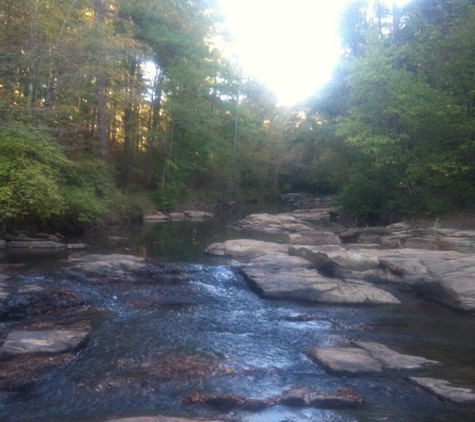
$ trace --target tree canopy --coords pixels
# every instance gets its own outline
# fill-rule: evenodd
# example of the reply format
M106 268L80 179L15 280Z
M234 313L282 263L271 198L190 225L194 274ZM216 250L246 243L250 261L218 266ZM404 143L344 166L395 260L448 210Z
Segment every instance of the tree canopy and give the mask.
M475 150L474 101L475 85L473 61L475 57L475 4L468 0L415 0L402 7L393 6L390 11L380 2L357 1L350 5L341 22L343 43L346 48L332 83L306 104L307 119L319 119L323 127L332 128L324 139L311 138L311 142L328 145L328 154L343 154L348 158L343 168L331 167L327 171L335 190L340 193L340 202L347 210L365 217L392 217L415 213L433 215L455 209L472 208L475 204ZM316 167L322 167L321 158L317 158Z
M267 132L263 122L275 118L276 103L260 84L242 75L237 64L218 45L224 45L227 38L216 4L211 0L137 0L6 0L0 3L0 148L3 152L0 162L0 222L4 227L22 219L32 223L68 220L72 225L94 223L120 195L142 195L158 207L170 207L188 192L206 190L226 196L238 191L243 182L271 187L275 185L274 164L266 155L260 140Z

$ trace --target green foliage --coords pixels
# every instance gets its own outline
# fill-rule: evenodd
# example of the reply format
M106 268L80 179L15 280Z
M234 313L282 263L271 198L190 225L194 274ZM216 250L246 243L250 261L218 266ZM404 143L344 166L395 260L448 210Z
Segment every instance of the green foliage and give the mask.
M100 160L96 159L84 160L78 161L67 161L61 169L62 173L62 181L60 189L60 193L64 199L65 207L63 212L63 216L72 223L84 225L100 222L108 212L115 194L115 190L108 166Z
M341 170L335 166L329 169L331 179L336 180L341 192L340 202L351 214L366 217L415 214L437 215L460 207L471 208L475 206L475 99L475 82L473 75L475 38L473 28L475 21L475 4L467 0L453 0L449 2L418 0L409 4L403 9L386 10L372 9L364 2L356 2L351 7L353 12L343 18L346 23L344 43L347 50L335 79L320 96L310 103L310 117L321 120L323 127L334 128L330 158L343 149L349 164ZM313 145L324 145L317 132L313 130ZM314 154L315 158L312 168L314 173L322 161L318 154ZM344 149L337 147L339 142L344 142Z
M21 224L34 227L36 223L51 221L61 223L66 219L69 225L81 226L96 223L105 217L115 190L109 170L105 164L98 160L70 161L59 147L45 134L27 132L23 129L17 128L12 130L0 129L0 223L4 226Z
M65 158L58 147L41 134L33 135L23 130L16 129L12 130L0 129L0 222L5 227L11 220L26 221L45 220L63 213L66 206L64 199L59 192L60 175L57 166L65 163Z

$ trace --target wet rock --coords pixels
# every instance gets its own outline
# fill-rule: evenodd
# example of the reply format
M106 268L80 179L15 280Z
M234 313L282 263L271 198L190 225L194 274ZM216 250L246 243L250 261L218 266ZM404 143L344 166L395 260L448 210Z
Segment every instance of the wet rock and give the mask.
M83 250L89 248L89 245L82 243L77 243L73 244L67 244L66 247L69 250Z
M57 314L72 311L85 304L85 301L75 293L67 289L63 288L56 289L52 288L45 288L31 284L29 285L19 286L16 292L10 287L6 292L5 299L0 298L0 320L21 320L32 316Z
M303 245L340 245L341 241L338 235L334 233L323 231L312 231L310 232L302 232L288 235L288 240L290 244Z
M80 280L86 281L92 279L103 279L103 281L135 281L135 275L147 270L147 265L144 258L129 255L115 254L109 255L89 255L82 257L78 260L72 260L72 262L77 262L77 264L64 270L68 274Z
M364 243L368 242L368 239L375 239L374 235L375 236L380 236L389 235L390 231L385 227L377 226L371 227L361 227L351 228L343 232L339 233L339 236L344 243L355 243L357 242ZM363 239L359 239L362 237L363 235Z
M305 352L309 358L330 372L340 375L358 375L374 373L378 373L385 369L414 369L431 364L438 364L438 362L429 360L422 357L401 354L391 349L384 345L372 342L363 342L357 341L352 344L358 347L341 347L329 348L315 347Z
M419 237L409 238L406 242L404 246L408 248L417 249L435 250L442 249L440 242L435 236L423 236Z
M302 258L314 264L316 269L321 269L325 267L330 261L328 255L320 252L313 252L311 249L300 247L301 248L291 247L288 250L288 254L292 256L297 256Z
M275 243L248 239L239 239L235 240L229 240L223 243L215 243L208 246L205 250L206 254L217 256L238 258L247 260L264 255L270 252L281 252L286 253L288 249L288 246Z
M7 243L7 248L12 249L36 249L51 250L66 249L66 244L50 241L30 240L32 241L12 241Z
M293 256L286 253L278 252L271 252L253 259L252 260L250 265L260 267L275 268L277 272L282 267L294 268L298 268L300 267L309 269L314 268L314 264L311 262L299 256Z
M298 250L298 255L307 257L318 256L324 259L325 254L328 258L328 262L321 260L324 270L334 277L350 280L355 279L371 282L383 282L408 286L418 294L429 299L454 308L467 311L475 311L475 255L453 251L442 251L404 248L395 250L382 250L348 249L329 246L299 248L295 247L293 251Z
M244 398L234 395L215 396L196 393L183 399L184 404L203 404L223 409L240 408L250 410L259 410L274 404L273 400L260 400Z
M184 212L185 217L190 219L199 220L208 219L213 217L213 214L208 212L198 211L194 211L190 210Z
M18 288L18 293L21 294L36 293L43 292L44 290L44 288L40 286L32 284L28 284Z
M431 299L454 308L469 311L475 311L475 256L463 256L456 260L440 259L427 258L421 257L421 261L427 268L428 272L433 279L426 283L420 283L414 287L417 292Z
M365 342L357 341L353 343L367 352L373 358L382 363L385 368L392 369L414 369L429 365L439 364L439 362L426 359L422 357L401 354L391 349L384 345L372 342Z
M278 269L265 267L251 266L240 269L242 273L250 284L266 297L279 298L290 298L325 303L352 304L400 304L399 300L390 293L378 288L371 284L360 280L350 281L344 281L323 276L318 271L302 267L282 268Z
M410 377L409 380L413 383L432 394L441 400L457 404L475 405L475 389L471 388L456 386L445 380L436 379L424 377Z
M319 408L334 409L339 409L357 407L361 405L363 400L353 389L345 388L340 388L332 394L321 394L310 388L304 387L296 387L282 394L280 397L276 398L277 403L288 406L300 407L307 406Z
M433 301L458 309L469 311L475 310L475 256L464 252L403 248L390 250L386 249L349 249L336 245L308 246L293 246L243 239L239 239L210 245L206 250L207 254L252 261L256 269L248 268L242 270L253 285L269 296L286 298L284 294L294 292L288 297L300 297L307 294L303 290L314 289L309 286L320 282L319 290L326 290L325 300L336 303L346 303L347 290L362 292L363 285L365 290L371 287L363 283L389 283L412 288L414 292ZM276 254L283 254L287 250L289 255L307 259L333 280L333 287L329 279L315 279L315 275L309 274L308 282L304 282L305 277L300 269L296 270L290 260L279 258ZM398 303L385 292L381 298L374 285L371 292L360 294L350 303L380 302ZM273 268L262 268L265 262ZM295 289L290 288L292 283L296 283ZM284 283L284 278L288 278L288 284ZM295 266L302 266L296 261ZM256 258L261 260L253 262ZM282 263L279 268L280 259Z
M69 260L73 265L62 270L59 274L81 282L104 283L178 283L189 280L189 273L194 271L192 267L181 266L172 264L151 265L145 258L129 255L116 254L106 255L95 255L95 254Z
M185 219L185 214L180 212L172 212L168 214L171 219L176 220L181 220Z
M170 220L170 217L167 215L161 212L157 212L153 214L144 215L143 218L144 222L161 222Z
M26 354L58 354L75 350L86 342L88 337L88 332L80 332L65 330L55 330L49 331L13 331L8 334L4 343L0 349L0 359L4 359Z
M358 375L380 373L382 370L382 365L375 359L368 355L368 354L365 350L358 348L325 348L315 347L306 352L307 356L326 370L337 375L349 375L353 376Z
M322 207L323 208L307 208L295 210L292 214L297 220L302 221L311 221L328 220L331 209Z
M282 405L296 407L338 408L347 408L359 406L363 401L354 390L346 388L339 389L334 394L320 394L311 388L303 387L296 387L278 396L260 400L245 398L234 395L215 396L196 393L184 398L183 402L187 404L204 404L226 410L228 409L239 408L254 411L260 410L267 407L278 405Z

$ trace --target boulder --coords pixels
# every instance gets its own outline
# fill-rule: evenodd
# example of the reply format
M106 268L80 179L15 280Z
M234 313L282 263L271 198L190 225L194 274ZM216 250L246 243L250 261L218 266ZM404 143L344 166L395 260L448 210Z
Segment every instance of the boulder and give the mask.
M9 358L25 354L58 354L74 350L86 342L88 337L88 332L81 332L66 330L62 331L58 330L50 330L48 331L13 331L8 334L4 343L0 349L0 359Z
M436 379L424 377L409 377L408 380L445 402L450 402L456 404L475 405L475 389L471 388L456 386L445 380Z
M6 247L7 242L3 240L0 239L0 249L5 249Z

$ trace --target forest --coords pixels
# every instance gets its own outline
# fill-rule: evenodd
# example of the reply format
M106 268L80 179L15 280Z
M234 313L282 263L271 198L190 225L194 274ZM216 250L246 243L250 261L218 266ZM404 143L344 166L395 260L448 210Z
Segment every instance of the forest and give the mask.
M413 215L436 216L449 212L475 209L475 2L471 0L414 0L400 7L380 1L355 0L346 7L339 20L343 51L331 81L320 92L309 92L307 100L291 108L279 106L273 93L258 81L244 74L227 47L231 43L215 0L1 0L0 11L0 230L4 232L20 227L48 231L79 231L98 224L127 221L151 210L168 210L186 203L210 203L272 199L280 193L300 191L315 194L337 194L339 207L363 221L389 220Z

